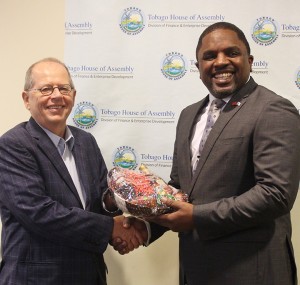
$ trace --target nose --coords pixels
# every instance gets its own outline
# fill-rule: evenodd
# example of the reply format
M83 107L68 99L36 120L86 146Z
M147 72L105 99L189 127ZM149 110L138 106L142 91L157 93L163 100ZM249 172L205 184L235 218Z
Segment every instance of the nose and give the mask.
M62 97L62 94L60 92L58 87L56 86L57 87L53 87L53 91L51 95L52 98Z
M228 60L227 56L223 53L219 53L216 58L215 60L215 64L216 66L220 66L228 64Z

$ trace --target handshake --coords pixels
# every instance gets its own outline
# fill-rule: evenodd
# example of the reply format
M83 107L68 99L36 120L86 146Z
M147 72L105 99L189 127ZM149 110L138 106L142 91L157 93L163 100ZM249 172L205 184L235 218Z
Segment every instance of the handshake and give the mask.
M143 245L147 242L148 238L148 234L147 227L144 221L141 220L134 217L126 217L122 215L114 217L114 225L113 229L112 236L110 243L116 251L123 255L128 253L136 249L141 245Z
M148 239L148 231L145 222L137 218L133 217L126 217L122 215L114 216L114 224L111 238L109 242L112 247L121 254L126 254L142 245L146 243ZM118 207L112 194L110 190L107 190L103 197L103 201L107 210L113 212L117 211Z
M123 255L126 254L144 244L148 242L150 232L149 232L145 221L139 219L134 217L125 217L121 215L114 217L114 226L112 236L110 243L116 251ZM173 212L168 213L157 216L145 217L146 222L154 223L169 229L175 232L184 232L192 230L195 226L193 216L193 205L187 202L173 200L163 198L164 204L173 209Z

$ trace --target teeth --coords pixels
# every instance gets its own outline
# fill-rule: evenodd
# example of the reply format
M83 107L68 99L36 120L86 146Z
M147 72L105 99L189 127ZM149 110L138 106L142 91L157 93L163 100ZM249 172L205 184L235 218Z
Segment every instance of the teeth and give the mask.
M47 108L52 109L59 109L63 107L61 106L50 106Z
M223 73L221 74L217 74L216 73L215 78L221 79L219 78L228 78L233 74L229 73Z

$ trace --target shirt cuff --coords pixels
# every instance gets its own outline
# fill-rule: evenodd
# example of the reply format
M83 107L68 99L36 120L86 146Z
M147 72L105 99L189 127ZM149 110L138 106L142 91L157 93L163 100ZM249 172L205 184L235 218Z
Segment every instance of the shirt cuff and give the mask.
M150 223L146 221L143 220L146 226L148 234L148 236L147 240L144 244L145 248L146 247L149 245L151 237L151 230Z
M118 207L116 210L112 211L108 210L106 206L104 201L106 196L106 195L110 195L111 199L112 198L111 191L108 187L107 191L106 189L102 196L102 204L103 208L107 213L111 214L115 214L120 212L120 210Z

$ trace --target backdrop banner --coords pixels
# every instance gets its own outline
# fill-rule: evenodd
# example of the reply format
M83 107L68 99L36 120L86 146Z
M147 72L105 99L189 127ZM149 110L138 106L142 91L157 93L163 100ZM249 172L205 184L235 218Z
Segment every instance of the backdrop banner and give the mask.
M223 21L234 23L243 30L249 42L254 59L252 75L257 83L263 85L290 100L300 109L300 20L299 15L300 1L293 0L279 1L267 0L263 2L257 0L249 1L232 0L230 3L218 0L206 1L201 0L173 1L150 0L118 1L90 0L86 1L74 0L66 0L65 33L65 61L70 71L77 90L76 102L68 123L91 132L97 140L109 169L117 165L134 170L142 163L146 165L155 173L168 181L171 168L176 125L181 110L186 106L200 100L209 93L201 81L195 63L195 51L199 36L205 28L216 22ZM177 276L173 278L166 272L162 283L158 281L151 275L152 279L149 284L176 284ZM171 254L164 257L167 263L175 265L175 273L178 267L177 250L175 256ZM124 280L125 284L148 284L146 280L132 282ZM142 250L145 260L151 255L151 249ZM150 271L161 265L149 260ZM177 245L177 236L173 234L175 240L173 245ZM109 269L114 272L114 263ZM121 262L120 267L126 266Z

